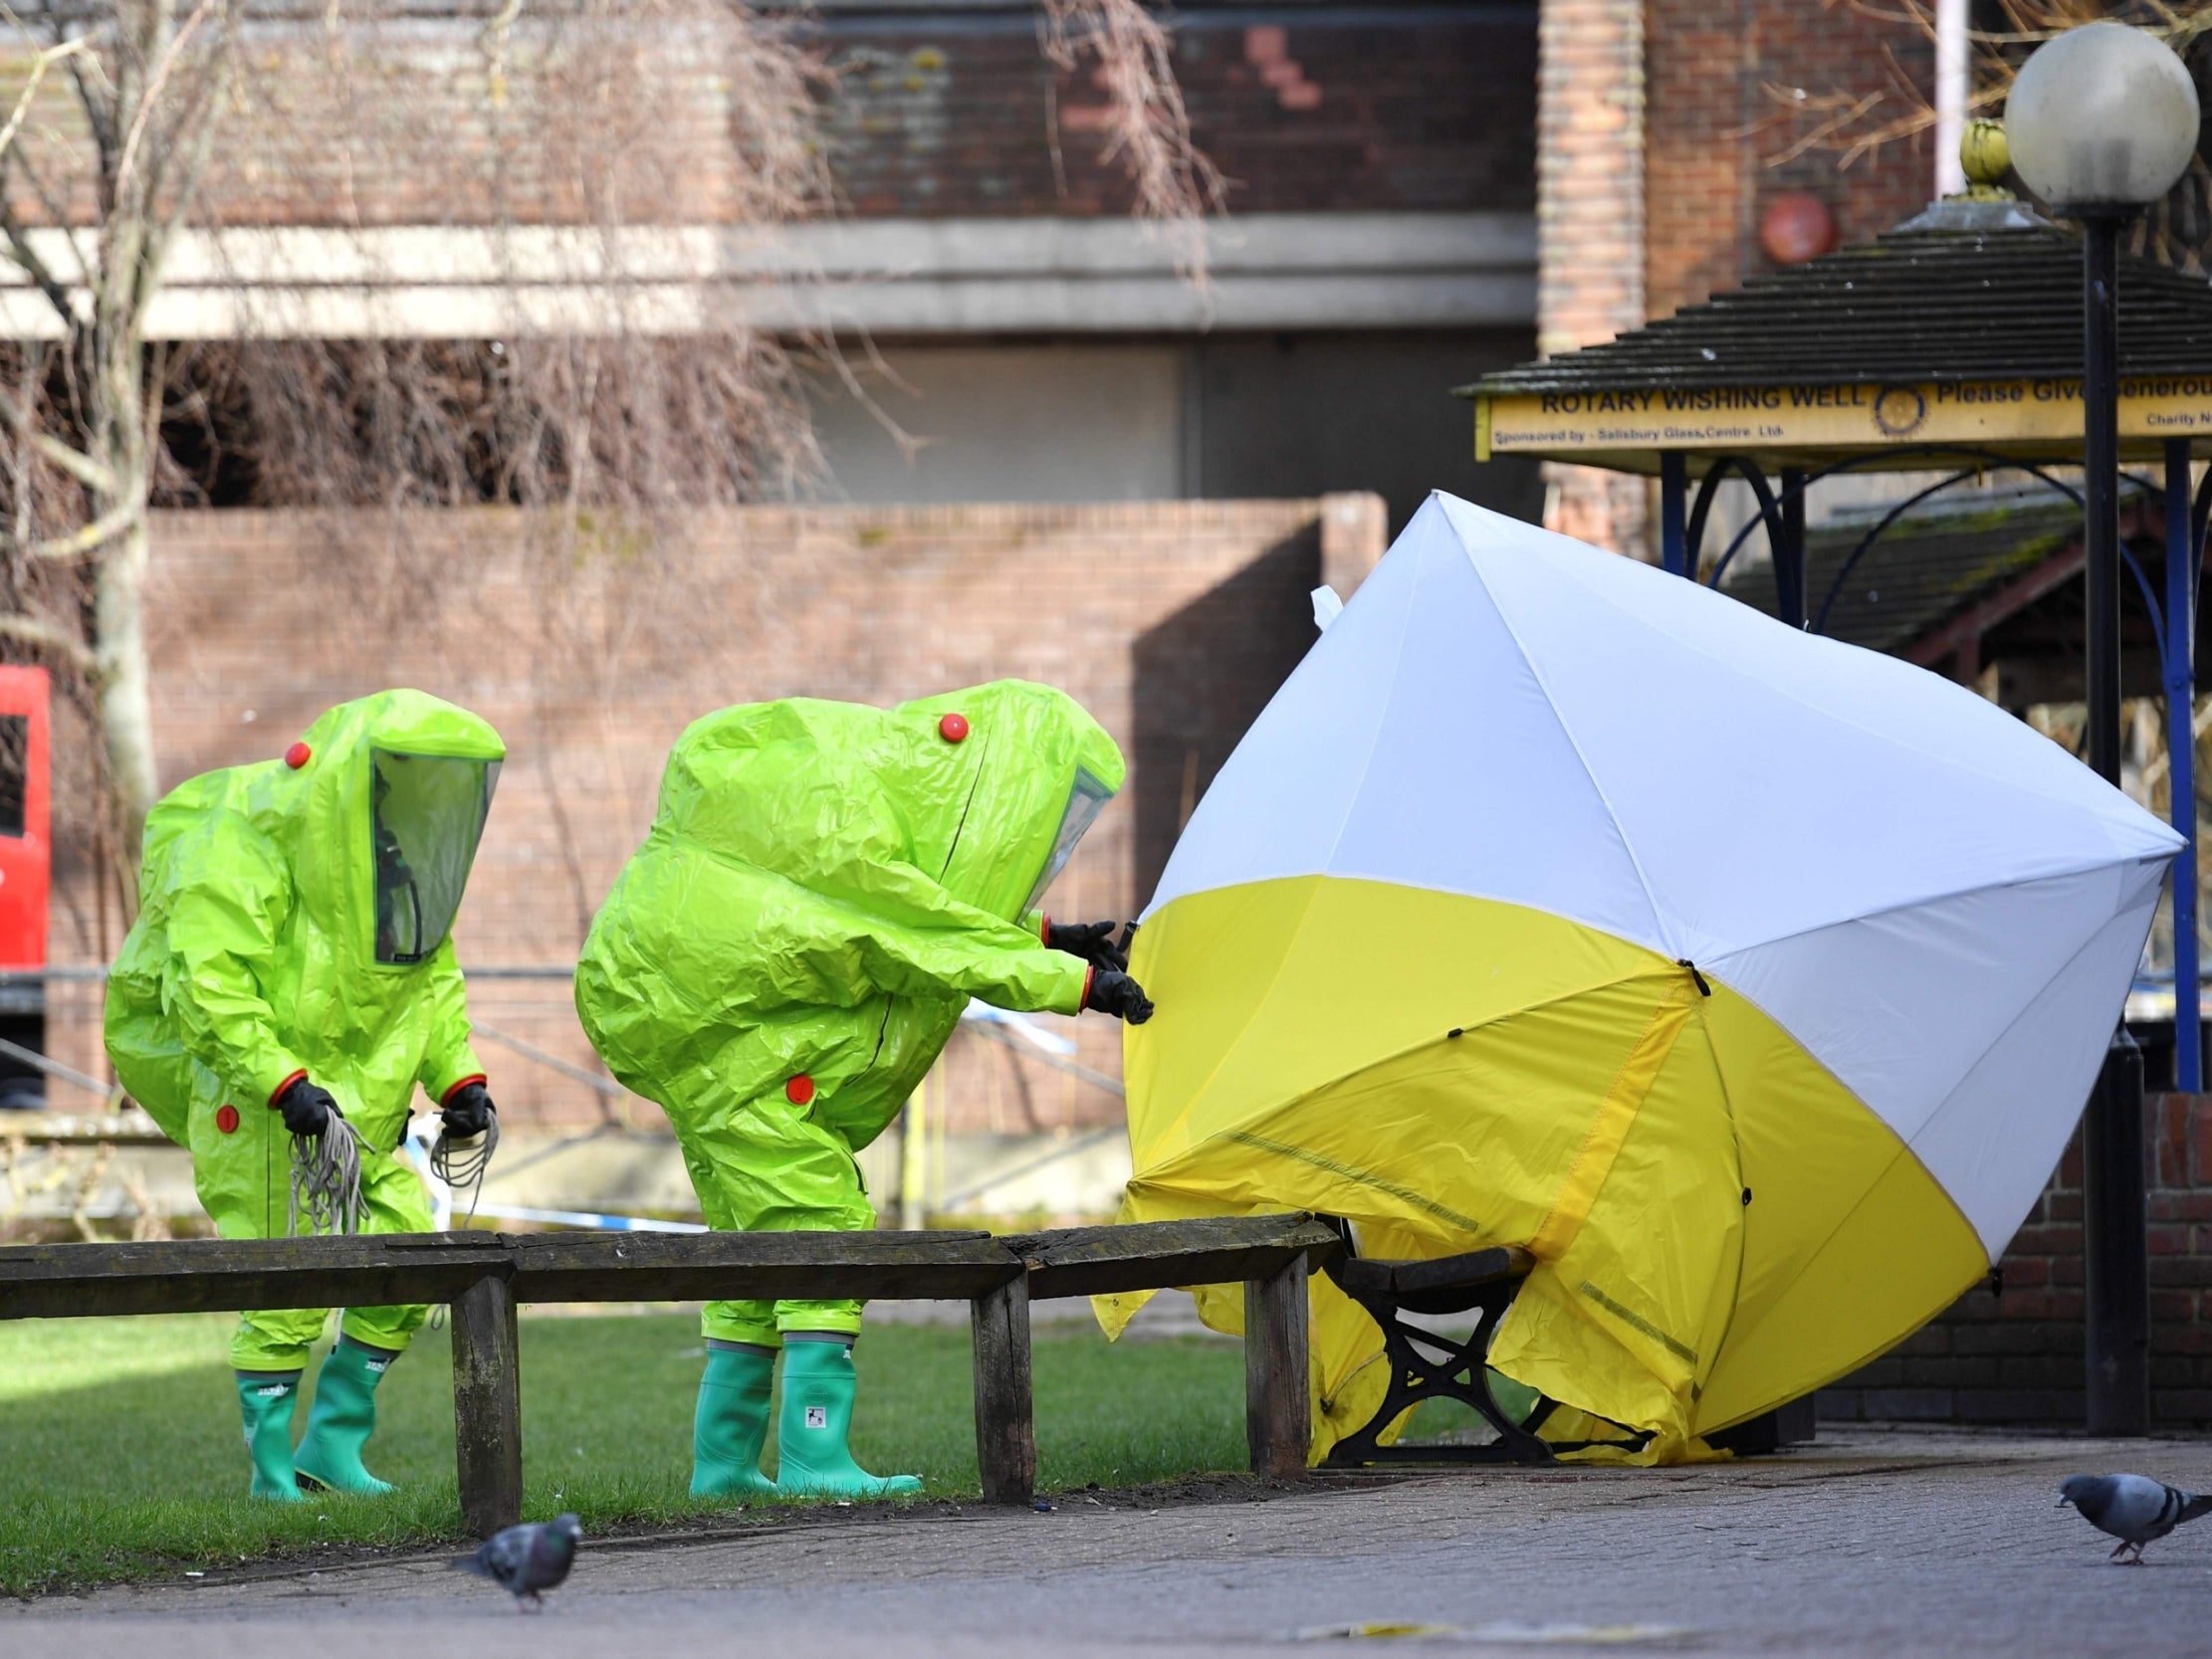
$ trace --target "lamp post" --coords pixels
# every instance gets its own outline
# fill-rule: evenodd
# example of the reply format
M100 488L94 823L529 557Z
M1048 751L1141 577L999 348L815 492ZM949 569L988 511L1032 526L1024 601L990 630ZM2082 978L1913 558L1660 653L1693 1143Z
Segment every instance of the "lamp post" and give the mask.
M2177 57L2154 37L2118 24L2097 22L2045 43L2022 67L2008 100L2004 128L2014 166L2035 194L2084 226L2084 355L2088 760L2106 781L2118 782L2120 734L2116 243L2123 224L2174 186L2195 150L2201 114L2194 84ZM2089 1427L2094 1434L2143 1434L2149 1429L2147 1273L2141 1058L2123 1027L2117 1032L2084 1119L2084 1216Z

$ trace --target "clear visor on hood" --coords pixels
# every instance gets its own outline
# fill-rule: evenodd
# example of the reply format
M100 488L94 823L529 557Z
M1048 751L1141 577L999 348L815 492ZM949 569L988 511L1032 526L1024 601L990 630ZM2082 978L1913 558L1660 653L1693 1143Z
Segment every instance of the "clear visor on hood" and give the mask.
M378 751L372 751L372 854L375 875L375 959L381 963L410 964L425 960L444 942L460 905L500 768L498 761Z
M1065 867L1076 846L1106 804L1113 798L1114 792L1085 769L1078 767L1073 787L1047 860L1022 908L1023 913L1034 910Z

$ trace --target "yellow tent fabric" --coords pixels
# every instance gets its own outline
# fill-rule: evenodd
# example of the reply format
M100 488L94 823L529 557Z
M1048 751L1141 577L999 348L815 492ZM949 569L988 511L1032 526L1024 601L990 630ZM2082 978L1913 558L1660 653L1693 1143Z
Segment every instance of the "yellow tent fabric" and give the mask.
M1304 1208L1352 1220L1366 1254L1427 1258L1508 1242L1539 1261L1491 1346L1493 1368L1576 1409L1651 1435L1645 1461L1697 1456L1701 1437L1824 1384L1901 1340L1985 1273L2057 1160L2118 1012L2174 839L2165 828L2004 713L1915 669L1799 634L1690 584L1439 497L1426 508L1254 726L1194 816L1138 936L1132 967L1160 1011L1125 1037L1133 1167L1124 1220ZM1364 1313L1315 1280L1316 1457L1371 1415L1381 1398L1380 1336ZM1234 1329L1235 1299L1206 1292L1209 1322ZM1101 1320L1117 1332L1137 1299L1101 1299ZM1745 842L1772 821L1792 835Z

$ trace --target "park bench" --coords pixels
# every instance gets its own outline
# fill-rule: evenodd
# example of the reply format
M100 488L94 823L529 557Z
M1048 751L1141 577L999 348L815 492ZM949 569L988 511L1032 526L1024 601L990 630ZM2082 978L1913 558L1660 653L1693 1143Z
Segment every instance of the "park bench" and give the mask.
M1322 1467L1351 1469L1380 1464L1433 1463L1549 1464L1561 1453L1599 1442L1543 1439L1540 1432L1560 1403L1542 1395L1519 1423L1509 1418L1491 1391L1486 1356L1491 1339L1537 1260L1519 1246L1495 1246L1441 1258L1398 1260L1360 1257L1351 1229L1339 1220L1326 1221L1339 1235L1339 1249L1317 1254L1318 1264L1338 1289L1367 1312L1384 1334L1388 1383L1384 1399L1368 1421L1333 1445ZM1449 1398L1473 1408L1495 1431L1492 1441L1466 1444L1382 1444L1380 1436L1424 1400ZM1809 1395L1707 1437L1710 1445L1742 1455L1768 1453L1815 1438L1814 1399ZM1409 1320L1408 1315L1448 1318L1454 1325L1472 1315L1472 1329L1462 1338Z
M1346 1231L1342 1248L1323 1259L1330 1280L1370 1315L1383 1332L1389 1379L1385 1399L1366 1423L1331 1447L1326 1466L1344 1468L1391 1462L1496 1462L1542 1464L1553 1462L1555 1450L1535 1432L1554 1406L1544 1400L1523 1424L1509 1419L1490 1391L1485 1356L1490 1339L1535 1262L1527 1250L1505 1245L1427 1261L1359 1258ZM1379 1436L1419 1403L1430 1398L1450 1398L1473 1408L1495 1431L1495 1440L1477 1445L1381 1445ZM1458 1339L1407 1321L1406 1315L1475 1317L1470 1335Z
M971 1309L979 1469L988 1502L1027 1504L1033 1496L1036 1464L1028 1309L1034 1300L1243 1281L1246 1288L1246 1428L1252 1469L1282 1479L1304 1474L1310 1438L1305 1276L1340 1245L1336 1231L1301 1214L1095 1227L998 1236L981 1232L430 1234L0 1246L0 1319L85 1317L420 1303L450 1307L459 1495L465 1527L481 1538L520 1520L522 1492L521 1387L516 1316L518 1304L766 1299L967 1300Z

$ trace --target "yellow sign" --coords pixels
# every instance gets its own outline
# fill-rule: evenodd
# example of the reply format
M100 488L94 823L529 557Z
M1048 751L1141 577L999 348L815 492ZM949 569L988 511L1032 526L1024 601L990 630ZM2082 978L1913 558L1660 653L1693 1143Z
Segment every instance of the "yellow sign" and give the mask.
M2081 442L2081 383L2078 378L1969 383L1795 385L1533 393L1476 397L1476 460L1519 454L1566 455L1634 450L1873 449L1887 446L1959 445L1992 449L2021 444L2064 446ZM2212 437L2212 374L2130 378L2121 383L2118 417L2122 440Z

